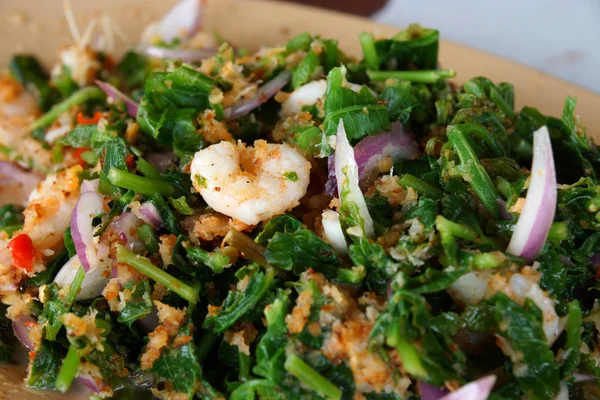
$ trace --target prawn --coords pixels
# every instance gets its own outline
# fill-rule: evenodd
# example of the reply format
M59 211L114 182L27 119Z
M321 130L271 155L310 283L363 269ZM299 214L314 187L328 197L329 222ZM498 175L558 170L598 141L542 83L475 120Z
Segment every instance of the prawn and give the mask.
M22 230L14 233L15 237L20 234L25 234L29 236L36 251L36 257L32 270L26 271L12 266L12 258L7 244L11 241L6 238L0 241L0 291L14 290L24 274L32 276L43 270L46 262L63 248L63 236L70 223L72 211L79 196L80 188L79 174L83 171L81 167L77 165L56 174L48 175L36 188L30 195L28 204L23 213L25 218Z
M226 141L214 144L196 153L191 164L191 178L194 186L207 203L215 210L249 225L253 225L285 212L299 205L299 201L306 193L308 185L311 165L300 153L288 144L269 144L263 140L256 140L253 147L248 147L240 141L237 145Z
M527 297L542 311L544 333L549 343L553 343L562 331L561 322L556 312L553 300L540 287L538 283L539 274L530 267L525 267L518 273L505 275L498 273L494 274L488 270L475 271L465 274L449 287L448 292L456 300L467 305L475 305L499 292L503 293L520 305L523 306Z
M0 153L0 159L7 160L18 160L42 170L49 170L52 164L50 151L43 148L42 144L31 137L30 125L40 113L35 96L27 90L13 78L7 75L0 75L0 146L6 150Z

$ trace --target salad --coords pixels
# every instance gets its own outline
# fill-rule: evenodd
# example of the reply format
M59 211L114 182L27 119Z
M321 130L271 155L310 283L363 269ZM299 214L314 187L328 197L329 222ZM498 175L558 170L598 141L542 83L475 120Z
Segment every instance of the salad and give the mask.
M531 106L515 110L513 85L476 77L458 86L447 80L456 73L438 66L438 31L413 24L390 39L361 33L362 59L346 55L335 40L304 33L279 46L251 52L202 29L202 4L195 0L183 0L161 20L147 28L139 45L117 60L112 53L119 31L107 19L80 32L69 9L66 14L76 43L62 49L49 73L32 55L17 54L0 76L0 298L0 360L11 363L27 353L27 387L65 392L84 386L92 399L427 399L599 399L600 355L600 153L575 114L576 99L567 97L561 117L547 116Z

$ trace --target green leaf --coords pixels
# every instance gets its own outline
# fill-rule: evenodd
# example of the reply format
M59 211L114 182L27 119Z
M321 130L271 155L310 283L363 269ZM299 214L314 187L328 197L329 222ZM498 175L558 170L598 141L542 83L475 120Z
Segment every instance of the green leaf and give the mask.
M117 65L117 69L121 75L126 86L130 88L138 87L142 85L147 75L150 71L151 67L148 59L143 55L134 51L128 51Z
M47 73L39 62L35 57L27 55L16 55L9 61L9 69L12 76L23 85L26 89L34 94L42 111L47 111L57 99L56 94L48 82L49 77Z
M386 108L387 108L390 121L399 121L404 124L409 121L412 111L420 103L411 92L410 84L396 84L391 86L386 86L380 96L380 100L386 102Z
M385 106L377 104L377 99L365 86L357 93L343 86L345 79L345 67L338 68L334 68L329 72L327 80L328 84L324 106L325 112L324 127L324 131L327 136L331 136L336 134L339 120L343 119L345 129L349 139L359 139L367 135L371 135L391 129L387 110Z
M294 69L292 72L292 85L294 89L296 89L308 82L315 73L316 70L319 65L319 58L318 54L311 50L310 50L298 65Z
M287 313L288 297L285 292L280 291L275 300L271 305L265 308L265 316L267 323L267 330L258 343L256 350L256 364L253 369L254 374L261 376L272 382L280 383L285 375L283 367L285 360L285 351L287 327L285 317Z
M427 70L436 68L438 63L438 49L439 31L426 28L414 24L409 26L406 30L400 32L392 39L380 40L375 43L376 50L382 65L391 67L396 70L423 69Z
M134 287L131 295L125 304L125 306L118 316L118 322L122 323L130 327L136 320L146 317L152 310L152 301L150 297L150 286L149 281L144 281L136 284Z
M41 390L49 389L53 389L60 366L60 362L64 353L62 346L56 342L52 342L45 340L43 340L33 360L30 364L30 371L26 382L28 387L29 387Z
M162 350L160 357L154 361L150 370L160 381L166 381L170 382L176 392L185 393L191 398L194 395L197 382L201 377L202 370L196 356L194 341L191 340L186 343L177 347L171 345L166 349ZM172 341L176 343L178 338L185 338L192 335L192 325L187 322Z
M508 342L514 352L513 363L513 370L519 370L515 377L520 387L529 398L542 399L552 399L558 393L560 380L560 366L556 364L554 355L549 346L542 325L542 314L532 301L527 300L523 308L502 293L497 293L490 301L495 307L495 319L499 329L498 334Z
M299 275L308 268L312 268L316 271L330 275L329 268L339 265L338 257L332 247L321 239L313 232L307 229L301 228L293 232L277 232L269 242L266 247L265 258L271 264L279 268L286 270L293 270L295 274Z
M221 334L239 320L261 300L271 286L273 279L273 272L264 273L259 271L250 276L249 281L246 287L242 292L235 290L230 291L216 314L207 316L202 324L203 328L211 328L216 334Z
M255 237L255 242L264 246L268 244L269 240L278 232L294 232L301 228L301 223L296 219L290 216L286 215L280 215L268 221L263 228L263 230Z
M23 208L19 206L10 204L7 204L0 207L0 231L5 231L9 236L15 231L21 229L24 221Z

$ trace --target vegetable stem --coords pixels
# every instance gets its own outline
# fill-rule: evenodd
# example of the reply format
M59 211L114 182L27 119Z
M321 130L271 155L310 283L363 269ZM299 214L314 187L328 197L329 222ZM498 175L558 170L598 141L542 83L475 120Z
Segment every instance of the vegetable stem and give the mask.
M146 177L150 179L159 180L161 179L161 175L159 171L152 165L149 162L142 158L138 158L136 163L136 167L139 172Z
M63 101L52 107L48 112L32 123L31 129L37 129L51 124L62 114L69 110L72 106L81 104L89 100L96 99L100 99L105 97L104 91L95 86L91 87L87 87L79 90Z
M72 282L69 287L69 290L65 298L65 303L69 308L73 304L82 284L85 274L84 268L80 266Z
M434 83L443 79L453 78L456 74L455 70L449 69L444 70L429 70L407 71L386 71L368 70L367 73L368 77L372 80L377 80L381 81L389 79L395 79L419 83Z
M80 358L77 352L78 350L71 344L62 365L59 370L56 378L55 385L56 389L63 393L68 391L78 371L78 367L80 362Z
M359 36L359 40L363 51L365 62L369 69L375 70L379 69L379 58L377 52L375 48L375 39L373 35L368 33L361 33Z
M218 337L212 332L213 331L209 329L204 331L198 343L196 353L198 361L202 363L209 353L212 348Z
M154 230L149 224L144 224L139 226L136 230L140 238L144 244L149 253L157 253L159 250L159 246L158 239Z
M142 177L129 172L114 168L111 168L108 173L108 178L111 183L116 186L122 187L126 189L132 190L138 193L149 196L155 193L159 193L164 196L168 197L174 195L174 189L168 182Z
M553 222L548 233L547 241L562 241L568 239L568 228L566 222Z
M285 370L292 375L296 377L303 383L310 388L328 399L341 399L342 391L330 382L324 377L307 364L300 358L294 354L290 354L287 358L284 365Z
M443 197L443 192L424 181L419 179L414 176L410 174L405 174L398 180L399 184L405 187L412 187L415 191L421 195L426 194L431 196L436 199Z
M188 285L156 266L147 258L136 254L121 245L117 245L117 260L129 265L133 268L157 282L165 286L193 304L197 302L199 294L199 290Z
M270 266L265 257L264 254L266 250L263 246L255 242L250 238L244 234L234 229L230 229L226 236L224 237L223 242L232 246L247 258L258 263L260 265L264 267L268 267Z
M499 196L494 185L486 171L479 161L475 153L468 142L460 126L454 125L449 125L447 131L447 136L460 160L464 176L480 199L485 207L496 220L500 218L499 208L497 200Z

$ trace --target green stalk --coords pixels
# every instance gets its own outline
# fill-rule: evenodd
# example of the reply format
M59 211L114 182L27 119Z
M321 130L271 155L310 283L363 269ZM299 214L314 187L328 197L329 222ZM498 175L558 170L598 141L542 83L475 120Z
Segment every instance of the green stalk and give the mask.
M191 215L195 212L194 211L188 204L185 196L182 196L176 199L172 197L169 197L169 201L173 208L183 215Z
M111 168L108 173L108 178L111 183L116 186L122 187L126 189L132 190L138 193L149 196L155 193L159 193L166 197L172 196L174 193L173 187L166 181L150 179L133 174L129 172L114 168Z
M342 394L341 390L330 382L324 377L307 364L300 358L294 354L290 354L287 358L284 365L286 371L300 380L304 384L311 389L328 399L341 399Z
M208 329L203 332L197 345L196 352L198 362L202 363L208 355L218 337L211 331L213 330Z
M399 184L405 187L412 187L418 194L422 195L427 194L437 199L441 198L443 196L443 192L424 181L419 179L414 176L410 174L404 174L399 180Z
M496 220L500 218L499 206L497 200L499 196L494 185L485 169L480 163L464 134L461 130L460 126L454 125L449 125L447 131L447 136L460 160L463 173L466 181L468 181L472 188L479 197L485 207Z
M250 356L240 351L238 351L239 371L239 379L242 383L246 381L250 378L250 374L251 360Z
M226 236L224 237L223 242L232 246L239 252L244 254L244 257L256 262L263 267L269 267L269 264L265 258L264 254L266 250L263 246L255 242L248 236L234 229L230 229Z
M371 80L382 81L389 79L395 79L418 83L427 83L431 84L443 79L453 78L456 74L455 70L447 69L445 70L428 70L406 71L384 71L368 70L367 75Z
M147 258L136 254L121 245L117 245L117 260L128 265L157 282L163 285L183 298L194 304L198 301L199 292L198 288L194 288L188 285L176 278L172 276L160 268L156 266Z
M574 300L568 304L567 320L565 330L567 334L567 338L565 348L565 362L563 363L562 370L563 376L568 376L572 371L576 369L580 362L581 358L580 353L582 330L581 323L582 325L582 313L579 302L578 300Z
M379 69L380 62L375 47L375 40L374 36L368 33L361 33L359 36L359 40L363 51L365 62L368 68L375 70Z
M146 177L151 179L158 180L162 179L160 172L153 166L149 162L142 158L138 158L136 163L136 167L139 172Z
M439 214L436 218L435 224L438 231L450 234L451 236L461 238L477 244L482 244L495 245L495 243L490 239L474 230L474 229L466 225L456 223L447 219Z
M63 393L67 392L76 376L78 371L78 367L80 363L80 358L77 352L78 350L71 344L61 367L58 372L55 383L55 388Z
M501 95L493 86L490 90L490 100L499 108L501 112L503 112L505 116L511 120L515 119L515 112L511 106Z
M61 102L53 106L48 112L32 123L31 129L37 129L51 124L62 114L68 111L73 106L81 104L94 99L100 99L105 97L104 91L95 86L91 87L88 87L78 90L69 97Z
M478 269L492 269L500 267L504 265L507 260L507 258L502 252L498 251L493 252L477 253L472 255L473 265Z
M144 244L149 253L157 253L159 250L159 246L158 239L154 230L149 224L144 224L139 226L136 230L140 238Z
M399 356L402 361L402 365L405 370L410 374L414 376L421 377L428 376L420 360L418 353L416 349L406 338L402 337L398 337L397 342L395 346Z
M84 268L80 266L69 288L69 290L65 298L65 303L69 308L73 304L82 284L85 274Z

